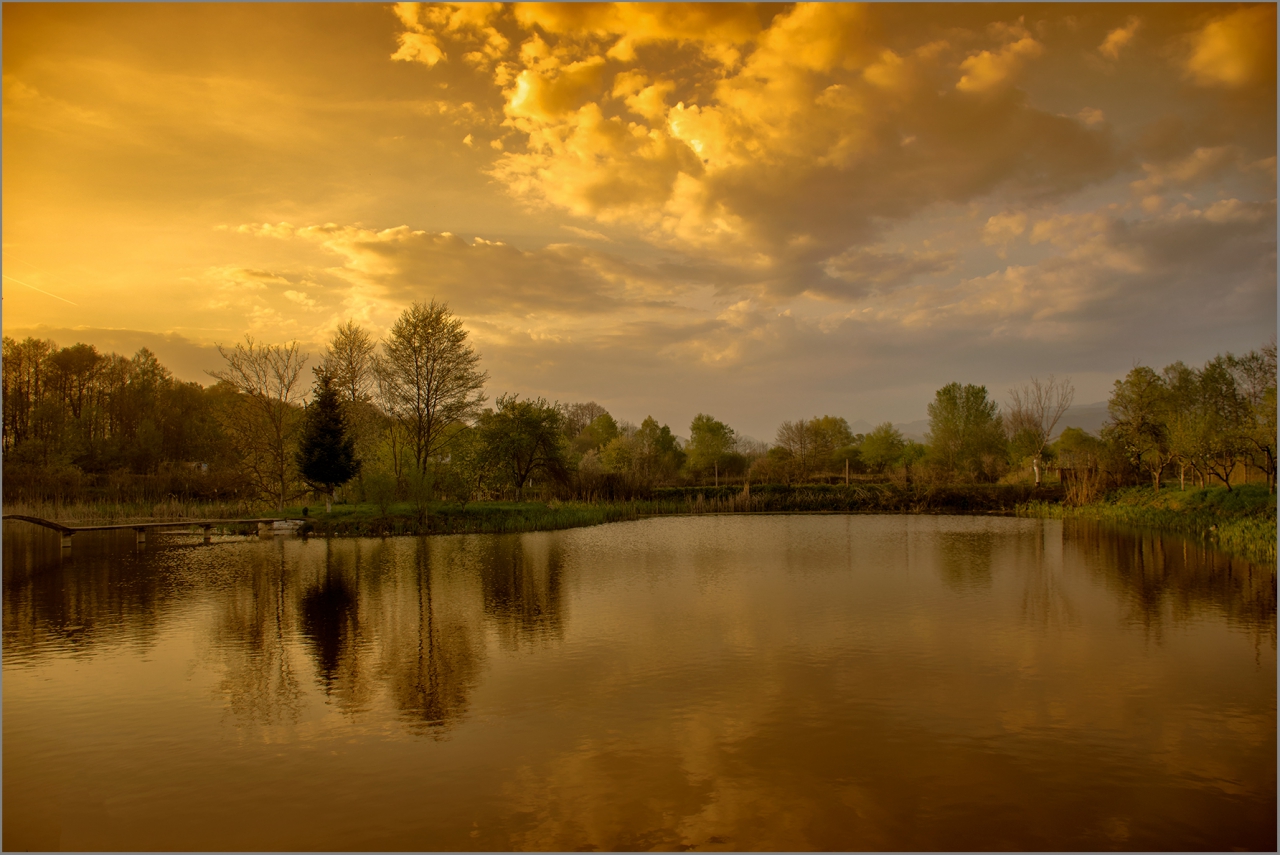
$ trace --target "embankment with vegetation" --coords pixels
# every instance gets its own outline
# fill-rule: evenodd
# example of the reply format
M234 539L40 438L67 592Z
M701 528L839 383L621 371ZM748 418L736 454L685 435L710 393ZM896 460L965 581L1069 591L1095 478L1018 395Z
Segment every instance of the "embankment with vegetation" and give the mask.
M407 534L494 533L563 529L636 519L647 516L737 513L995 513L1011 514L1031 501L1061 502L1061 489L1023 485L915 486L886 483L855 485L782 485L667 488L654 489L648 497L627 501L583 502L475 502L467 504L432 502L424 507L413 503L396 503L381 507L370 503L334 505L329 512L308 507L303 533L324 536L369 536ZM285 516L303 518L303 507L285 508Z
M1261 484L1244 484L1230 490L1220 487L1180 490L1167 487L1157 491L1148 486L1119 489L1094 502L1078 506L1037 499L1018 506L1017 513L1022 516L1065 519L1083 519L1184 533L1211 542L1218 548L1261 563L1275 564L1277 557L1277 514L1276 495Z

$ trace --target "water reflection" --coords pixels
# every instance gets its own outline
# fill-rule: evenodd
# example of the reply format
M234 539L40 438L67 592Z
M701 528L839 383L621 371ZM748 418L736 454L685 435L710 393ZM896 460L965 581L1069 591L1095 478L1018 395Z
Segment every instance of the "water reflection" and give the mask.
M1276 573L1181 538L1051 521L904 517L679 518L529 535L329 540L157 537L139 551L129 538L77 541L70 557L4 531L5 848L53 839L55 847L90 849L728 849L1266 848L1274 846ZM79 821L50 836L45 802Z
M24 523L4 522L3 583L3 624L5 657L45 653L88 654L98 645L127 642L144 647L154 639L160 616L170 603L163 590L171 581L163 566L136 552L133 532L78 535L74 560L64 557L59 534Z
M1074 555L1123 600L1129 620L1144 627L1155 639L1161 636L1167 622L1182 623L1202 618L1206 611L1223 616L1230 625L1251 629L1275 646L1277 605L1276 568L1258 565L1238 557L1221 553L1194 539L1141 530L1121 532L1094 522L1074 521L1067 525L1066 538Z
M547 538L494 538L485 543L479 569L485 613L497 631L500 644L504 649L517 649L524 643L556 641L562 637L563 603L562 581L564 557L561 544Z

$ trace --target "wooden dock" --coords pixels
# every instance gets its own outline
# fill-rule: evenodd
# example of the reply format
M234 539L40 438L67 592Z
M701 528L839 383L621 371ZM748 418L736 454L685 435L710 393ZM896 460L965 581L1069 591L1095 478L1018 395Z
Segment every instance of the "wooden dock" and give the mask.
M205 542L210 542L213 528L237 525L257 525L259 534L290 531L306 521L302 519L288 518L261 518L198 520L178 520L155 522L139 522L120 524L82 525L69 525L26 515L14 514L3 514L3 520L23 521L60 532L62 549L70 549L72 536L80 532L133 530L136 534L136 544L144 544L147 530L186 528L202 528ZM278 528L278 524L287 524Z

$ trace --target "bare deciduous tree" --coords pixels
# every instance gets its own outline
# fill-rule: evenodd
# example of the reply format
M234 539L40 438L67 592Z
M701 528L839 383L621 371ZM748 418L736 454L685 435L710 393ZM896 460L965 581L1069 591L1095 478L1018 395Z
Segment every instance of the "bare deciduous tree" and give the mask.
M299 352L297 341L284 345L258 344L247 334L245 343L238 343L231 351L218 344L219 352L227 362L226 370L207 372L212 376L231 385L240 393L238 405L225 424L243 458L246 471L259 491L282 509L286 500L298 494L293 445L301 416L299 408L303 393L299 378L309 354Z
M777 430L775 444L790 452L799 470L798 474L802 479L807 476L812 461L813 431L811 427L812 422L804 419L800 419L796 421L783 421Z
M1042 483L1042 459L1044 450L1057 424L1070 406L1074 397L1074 388L1069 378L1057 379L1051 374L1045 382L1033 377L1030 384L1010 390L1010 405L1006 417L1009 434L1015 444L1027 452L1031 459L1034 472L1036 487Z

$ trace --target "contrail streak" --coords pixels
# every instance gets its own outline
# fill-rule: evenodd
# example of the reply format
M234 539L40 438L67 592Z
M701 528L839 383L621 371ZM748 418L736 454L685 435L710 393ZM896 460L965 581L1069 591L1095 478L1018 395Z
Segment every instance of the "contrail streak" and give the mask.
M75 303L50 292L44 290L11 276L7 274L3 274L3 278L16 282L43 294L73 305L79 305Z

